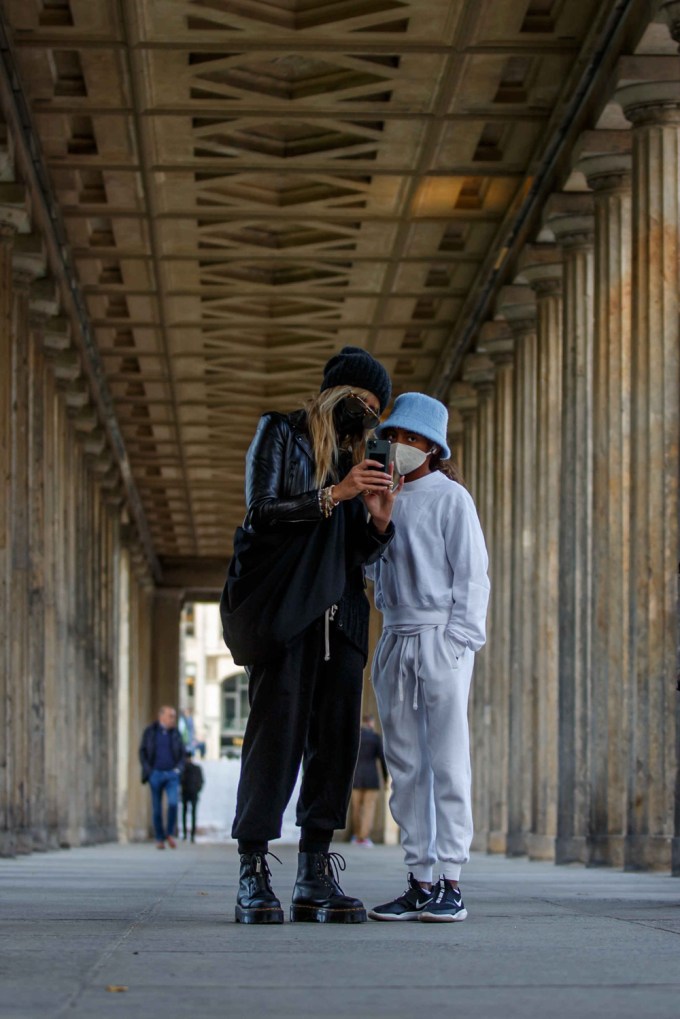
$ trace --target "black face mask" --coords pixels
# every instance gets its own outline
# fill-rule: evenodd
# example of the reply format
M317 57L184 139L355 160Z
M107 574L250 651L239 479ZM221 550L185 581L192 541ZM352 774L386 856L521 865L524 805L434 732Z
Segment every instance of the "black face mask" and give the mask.
M346 436L354 437L363 435L364 431L374 428L379 422L378 415L368 412L363 402L352 396L349 396L335 406L333 413L335 427L338 435L342 438Z

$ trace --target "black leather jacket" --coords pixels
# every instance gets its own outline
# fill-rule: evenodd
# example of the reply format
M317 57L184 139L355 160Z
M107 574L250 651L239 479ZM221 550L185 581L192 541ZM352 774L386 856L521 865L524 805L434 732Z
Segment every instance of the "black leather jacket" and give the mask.
M306 415L303 410L290 414L268 413L261 418L247 454L246 465L246 502L248 510L245 525L256 532L303 521L319 520L322 515L318 499L318 489L315 485L315 464L312 446L306 427Z
M319 521L322 517L315 480L315 464L312 445L306 426L306 413L301 410L287 415L271 412L261 418L246 457L246 494L247 512L244 527L256 532L280 530L300 522ZM364 593L363 565L376 561L393 538L394 529L391 523L385 534L380 534L366 518L366 512L361 500L357 498L340 504L348 522L348 533L352 536L346 564L347 582L334 622L350 641L366 654L369 606ZM344 476L351 465L348 461L341 465L340 475Z

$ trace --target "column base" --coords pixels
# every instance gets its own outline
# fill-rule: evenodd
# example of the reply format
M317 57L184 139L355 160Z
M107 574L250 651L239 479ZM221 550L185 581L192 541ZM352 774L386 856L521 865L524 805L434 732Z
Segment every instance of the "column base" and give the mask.
M488 832L475 832L471 845L471 850L475 852L481 852L483 853L488 851Z
M555 848L556 840L554 836L529 833L526 840L527 852L530 859L551 861L555 861Z
M673 839L668 836L630 835L625 837L624 869L628 871L645 870L671 870L672 846Z
M680 877L680 837L676 837L672 839L672 867L671 871L672 875Z
M563 864L578 863L585 864L588 860L588 850L587 841L585 836L562 836L555 839L555 860L556 864Z
M506 833L501 831L491 831L488 835L486 852L492 854L506 854L508 851L508 837Z
M505 851L507 856L523 856L527 854L527 835L523 832L512 832L507 834L506 841L506 849Z
M30 855L33 850L33 841L31 831L24 829L19 829L15 831L15 847L14 851L16 855Z
M39 829L33 829L31 834L32 844L32 850L35 852L45 852L49 849L47 831L41 828Z
M5 831L0 832L0 858L5 857L15 857L15 840L13 832Z
M623 835L590 836L587 841L588 850L587 867L609 866L623 869L625 856L624 843L625 839Z

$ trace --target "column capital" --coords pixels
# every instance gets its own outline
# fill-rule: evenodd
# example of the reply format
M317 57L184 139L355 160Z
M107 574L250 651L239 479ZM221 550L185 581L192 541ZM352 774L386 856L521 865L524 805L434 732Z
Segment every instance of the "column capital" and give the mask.
M486 354L496 367L506 364L511 364L514 359L514 341L512 331L509 324L505 319L485 322L481 328L478 336L476 350L481 354Z
M648 124L680 123L680 68L677 56L665 55L626 55L619 58L615 71L615 79L618 84L613 98L622 108L624 115L634 126Z
M473 353L466 356L463 362L463 380L473 386L480 396L484 396L493 392L495 376L495 368L493 363L487 355L482 353Z
M48 319L44 325L42 342L46 350L59 352L68 349L71 345L71 326L70 322L67 318L60 316L55 316Z
M519 257L517 264L517 274L515 278L517 282L527 283L539 297L561 293L562 286L563 266L561 249L555 244L532 244L525 247Z
M535 332L537 312L535 294L528 285L511 285L502 287L497 297L495 305L495 313L506 321L514 337L518 338Z
M32 281L29 291L29 311L32 319L37 324L43 326L58 315L60 308L59 297L55 281L50 276Z
M628 152L583 156L575 166L585 177L589 187L596 192L629 191L631 187L632 173L632 155Z
M36 280L46 274L47 266L46 256L43 247L42 240L38 234L16 235L12 249L12 259L14 275L16 285L22 289L27 288Z
M456 382L452 385L447 402L448 406L458 411L461 415L465 423L476 414L478 403L478 395L473 386L467 382L463 381L461 382Z
M566 248L591 247L594 241L594 200L590 193L560 192L549 196L543 211L543 221L553 234L558 244Z
M11 182L0 182L0 224L5 232L3 236L12 236L17 232L27 233L30 229L30 218L27 210L26 191L23 185Z

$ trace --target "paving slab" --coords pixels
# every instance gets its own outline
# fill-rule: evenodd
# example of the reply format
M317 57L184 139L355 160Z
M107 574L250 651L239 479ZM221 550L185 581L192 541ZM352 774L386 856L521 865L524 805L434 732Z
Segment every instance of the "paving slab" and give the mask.
M112 1016L151 1019L244 1019L252 1017L423 1017L467 1011L482 1019L537 1019L576 1016L580 1019L676 1019L680 1014L680 882L667 875L583 868L476 854L463 874L463 891L470 918L458 924L376 923L348 926L297 924L261 928L234 924L233 909L239 868L234 846L202 842L159 853L153 844L94 847L0 861L0 1019L107 1019ZM348 862L343 887L372 906L402 892L406 880L399 848L338 845ZM282 866L273 861L274 885L287 910L295 874L296 848L276 847Z

